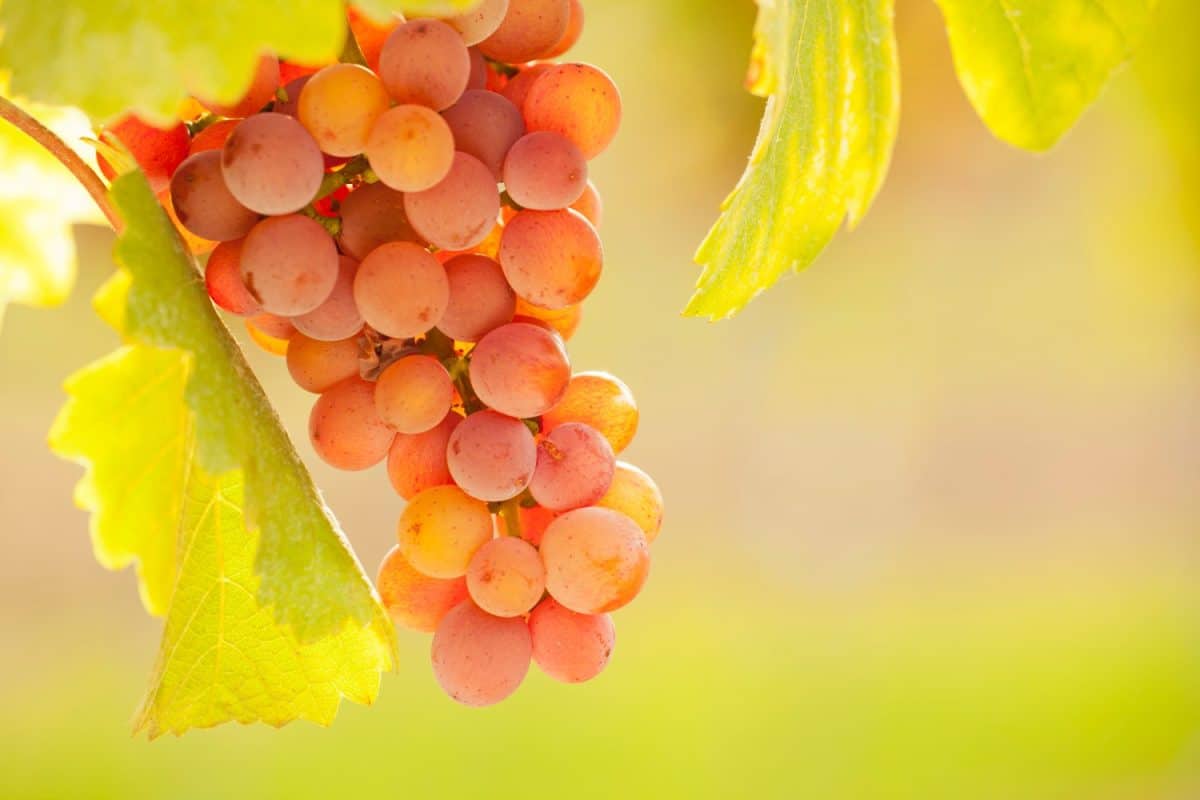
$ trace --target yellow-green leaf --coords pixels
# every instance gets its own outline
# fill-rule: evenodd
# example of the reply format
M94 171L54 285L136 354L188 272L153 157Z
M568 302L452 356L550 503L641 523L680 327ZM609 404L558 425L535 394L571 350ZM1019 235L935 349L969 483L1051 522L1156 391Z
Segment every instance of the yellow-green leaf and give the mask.
M270 50L301 63L328 63L340 54L346 30L344 0L5 0L0 8L0 64L12 70L13 89L38 101L80 107L95 119L105 120L133 108L152 118L169 119L189 92L223 102L235 101L248 85L260 52ZM391 9L418 13L468 7L479 0L371 0L363 5L376 14Z
M898 70L892 20L893 0L760 0L752 78L755 92L770 98L747 172L724 205L722 214L695 257L703 269L696 292L684 313L716 319L731 316L784 275L808 267L847 219L852 226L866 212L885 176L896 133L898 118Z
M139 724L155 734L234 720L280 724L298 718L330 722L340 696L369 703L377 693L380 673L392 665L395 633L387 614L224 325L215 314L194 264L140 173L132 173L116 180L110 197L127 226L115 249L119 272L96 296L97 309L126 339L126 349L71 379L72 398L55 425L52 443L61 454L91 465L78 494L94 512L98 552L121 554L109 565L140 561L146 598L162 598L161 573L171 576L164 645ZM169 454L169 468L150 463L160 453Z
M957 72L972 105L997 138L1032 151L1048 150L1073 126L1083 112L1096 98L1114 71L1128 59L1144 35L1157 0L936 0L944 13Z

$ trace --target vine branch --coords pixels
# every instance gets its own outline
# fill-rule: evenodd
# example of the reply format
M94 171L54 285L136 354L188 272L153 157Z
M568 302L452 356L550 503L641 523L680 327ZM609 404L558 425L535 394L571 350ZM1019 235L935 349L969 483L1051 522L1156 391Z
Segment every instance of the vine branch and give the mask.
M7 99L0 96L0 116L39 144L64 165L89 194L108 220L114 230L119 234L124 231L124 223L110 201L106 184L87 163L59 137L26 112Z

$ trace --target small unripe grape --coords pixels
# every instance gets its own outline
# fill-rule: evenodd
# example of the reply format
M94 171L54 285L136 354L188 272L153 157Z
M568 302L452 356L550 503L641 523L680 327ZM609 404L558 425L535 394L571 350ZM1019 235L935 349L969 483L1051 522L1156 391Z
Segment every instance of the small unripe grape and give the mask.
M456 484L473 497L486 502L500 502L517 496L528 487L537 462L537 447L533 434L522 421L488 410L469 415L450 436L447 454L447 464Z
M355 301L367 324L384 335L394 338L408 338L421 335L437 325L445 311L449 298L449 287L444 268L435 257L419 246L408 242L391 242L376 248L360 263L354 286Z
M504 619L487 614L468 599L455 608L442 620L433 639L431 655L434 674L442 688L452 699L467 706L482 707L495 704L512 695L524 680L531 661L531 636L524 620L517 618Z
M301 388L315 394L322 394L343 381L358 376L360 372L361 349L356 338L330 342L314 340L297 331L290 338L287 353L287 366L292 379Z
M519 418L537 417L549 410L562 399L570 379L570 366L562 339L551 331L529 323L512 323L495 329L480 340L471 354L469 373L473 388L484 403L500 413Z
M206 151L190 156L179 166L171 180L170 196L176 217L186 229L197 236L214 241L227 241L245 236L259 220L259 215L239 202L230 191L223 176L220 151Z
M543 433L549 433L562 424L572 422L583 423L598 431L608 440L614 452L619 453L628 447L635 437L639 422L639 411L632 392L626 384L611 374L600 372L581 372L572 377L564 395L557 405L544 414L542 421Z
M408 562L421 573L433 577L446 579L464 576L472 557L485 543L493 538L494 526L487 504L469 496L457 486L438 486L423 491L409 502L402 513L398 528L398 537L400 548Z
M423 191L436 185L446 177L454 163L455 147L453 135L447 123L440 115L428 108L413 104L395 106L381 115L371 130L364 152L372 168L382 182L390 188L404 192Z
M609 614L590 615L578 613L566 608L552 598L546 598L529 615L528 623L531 635L533 660L547 676L565 683L583 683L600 674L608 664L615 645L615 627Z
M525 540L511 536L488 541L474 555L468 567L466 578L470 596L482 610L499 617L516 617L526 615L541 599L545 590L545 570L537 549Z
M612 509L591 507L566 512L556 519L546 529L540 548L547 574L547 591L562 605L579 613L594 614L613 611L629 603L640 591L648 575L650 564L650 555L645 535L634 521Z
M209 296L216 305L238 316L252 316L262 311L261 305L246 287L241 276L240 264L243 239L220 242L212 252L205 267L205 283Z
M395 622L409 629L425 633L433 633L444 617L456 606L467 599L468 594L465 578L445 579L431 578L415 570L405 559L398 546L394 546L387 554L380 567L376 582L382 602Z
M510 0L508 12L496 31L478 45L484 54L497 61L512 64L519 64L539 58L553 49L563 38L567 32L570 21L570 8L568 0Z
M313 137L323 152L336 156L354 156L364 151L370 132L376 121L391 105L387 91L378 77L366 68L355 64L341 63L326 67L311 77L300 95L298 113L300 121Z
M257 224L244 239L241 261L242 277L247 287L269 313L290 317L308 313L318 307L330 296L338 279L339 261L335 245L323 227L313 220L300 214L268 218Z
M355 377L337 384L319 397L310 415L309 428L310 440L314 449L321 458L335 468L350 471L365 470L380 462L387 454L395 434L379 417L374 404L374 384Z
M558 427L539 443L538 463L529 488L534 499L542 506L555 511L565 511L592 505L607 492L612 483L615 466L615 457L611 447L603 436L591 427L578 423L568 423Z
M376 387L376 405L382 419L395 430L404 434L419 434L433 429L447 416L454 401L454 387L448 372L436 358L423 355L412 355L400 359L386 368L379 377Z
M359 263L349 256L339 256L337 278L331 293L317 308L307 313L291 318L296 329L312 338L324 341L337 341L353 337L361 331L364 321L358 310L353 294L353 286Z
M454 104L466 89L470 71L470 60L466 45L457 31L440 20L418 19L401 25L389 35L380 54L379 73L386 88L396 102L402 104L416 104L440 111Z
M317 143L301 124L291 117L276 113L262 113L246 119L235 128L226 141L221 154L222 173L229 190L243 205L261 214L280 215L297 212L312 201L321 185L325 170L324 161Z
M588 297L598 282L603 268L603 248L598 235L589 222L577 212L568 209L555 211L521 211L504 227L499 256L506 278L519 296L539 307L555 310L578 304Z
M410 500L424 490L436 486L449 485L454 482L447 463L447 451L451 435L464 418L452 411L433 429L420 434L400 434L396 436L388 455L387 467L389 479L396 492L406 500Z
M629 517L641 527L649 542L654 542L662 528L664 513L664 501L660 490L648 474L634 465L618 460L611 486L606 493L595 505L617 511Z

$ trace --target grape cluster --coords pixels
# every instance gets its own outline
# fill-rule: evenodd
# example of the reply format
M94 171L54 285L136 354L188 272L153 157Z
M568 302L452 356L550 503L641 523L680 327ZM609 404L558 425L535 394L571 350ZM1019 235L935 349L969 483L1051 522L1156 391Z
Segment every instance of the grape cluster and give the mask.
M379 593L398 624L433 635L432 658L436 679L453 699L475 707L495 703L515 692L533 662L558 681L581 682L597 676L608 663L616 637L609 613L629 603L643 586L662 521L662 494L643 470L616 459L636 434L639 412L628 387L610 374L572 371L565 346L580 323L580 305L596 286L602 270L601 198L588 179L588 162L610 145L622 117L619 92L606 73L589 64L553 62L576 42L584 26L580 0L487 0L458 18L371 21L350 12L351 30L365 62L302 67L264 55L246 96L231 106L199 100L196 116L165 131L128 116L101 136L122 143L141 166L194 252L209 252L204 278L214 304L243 318L258 345L283 356L297 385L318 396L308 424L312 445L322 459L341 470L365 470L385 461L391 485L405 501L396 544L377 573Z

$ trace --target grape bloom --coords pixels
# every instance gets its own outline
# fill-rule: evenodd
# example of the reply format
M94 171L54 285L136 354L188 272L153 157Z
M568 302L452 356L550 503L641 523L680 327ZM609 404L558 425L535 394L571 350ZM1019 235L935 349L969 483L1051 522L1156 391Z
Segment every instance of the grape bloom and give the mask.
M316 455L339 470L358 471L384 464L400 506L394 546L376 573L380 597L398 625L433 635L431 659L436 681L454 700L473 707L496 704L517 690L532 664L557 682L578 683L597 677L608 665L616 639L612 613L636 598L650 571L650 546L662 530L663 498L650 476L623 458L636 433L640 415L631 389L607 372L573 372L566 344L580 325L581 306L600 280L605 256L598 230L604 208L587 163L608 148L621 122L621 98L611 78L596 66L559 60L580 38L584 21L581 0L481 0L472 10L443 18L415 16L377 25L351 12L350 27L366 63L313 64L298 72L265 53L241 100L226 105L200 100L207 113L160 130L128 115L103 133L131 151L197 256L209 252L204 278L214 305L243 319L253 341L285 360L294 383L316 397L308 425Z

